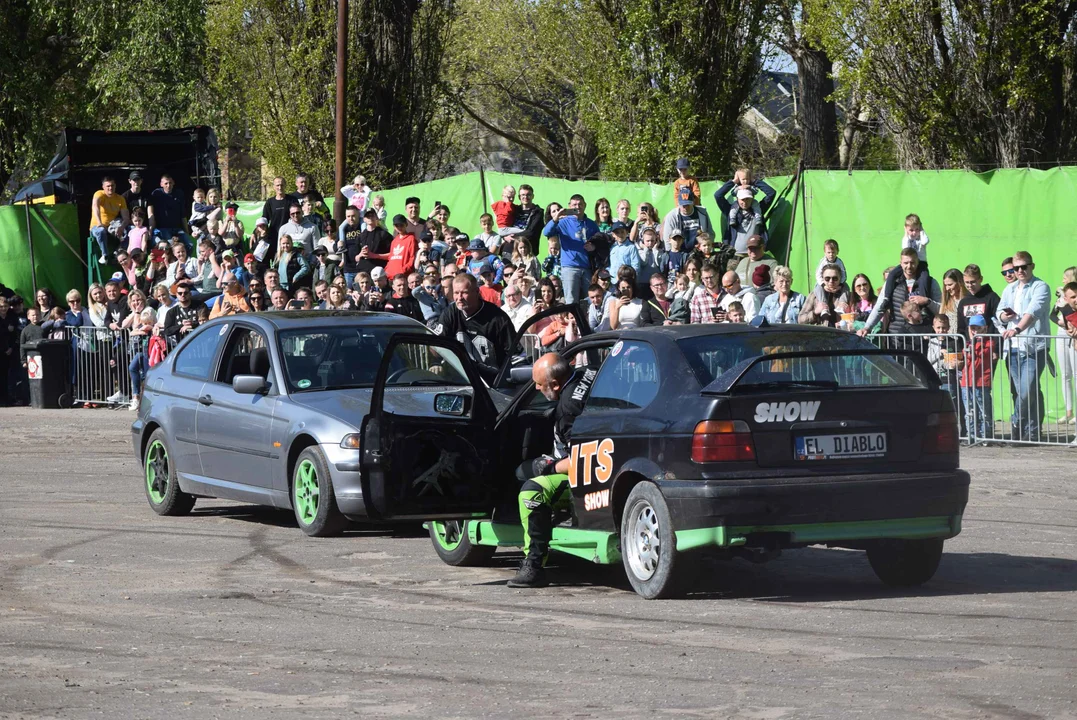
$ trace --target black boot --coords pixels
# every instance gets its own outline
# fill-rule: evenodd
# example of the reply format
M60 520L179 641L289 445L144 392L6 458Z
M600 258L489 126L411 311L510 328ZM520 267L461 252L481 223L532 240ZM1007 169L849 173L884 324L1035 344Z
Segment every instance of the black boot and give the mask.
M542 564L541 558L528 555L523 561L516 576L507 582L507 586L513 588L539 588L544 587L548 584Z

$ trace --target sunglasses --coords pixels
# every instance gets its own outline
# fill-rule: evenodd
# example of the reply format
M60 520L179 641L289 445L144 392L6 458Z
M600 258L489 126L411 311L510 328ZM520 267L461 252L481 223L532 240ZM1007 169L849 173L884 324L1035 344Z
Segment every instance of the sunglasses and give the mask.
M1002 270L1001 273L1004 276L1008 276L1014 274L1016 271L1016 269L1010 269L1006 270Z
M1019 265L1014 265L1013 268L1014 271L1026 271L1031 269L1031 266L1028 264L1023 264Z

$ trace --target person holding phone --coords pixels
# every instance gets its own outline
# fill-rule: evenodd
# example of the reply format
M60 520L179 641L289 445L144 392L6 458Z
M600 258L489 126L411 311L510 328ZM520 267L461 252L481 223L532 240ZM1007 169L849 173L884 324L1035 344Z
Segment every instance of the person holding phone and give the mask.
M549 238L557 237L560 242L560 253L561 277L563 284L566 304L576 304L586 297L592 271L590 254L595 248L590 239L599 233L598 225L586 216L586 202L581 195L575 194L570 199L568 208L560 208L543 229L543 235Z
M726 321L726 312L721 305L727 293L721 285L719 270L709 263L702 268L702 284L703 292L696 293L691 302L690 309L690 323L720 323Z

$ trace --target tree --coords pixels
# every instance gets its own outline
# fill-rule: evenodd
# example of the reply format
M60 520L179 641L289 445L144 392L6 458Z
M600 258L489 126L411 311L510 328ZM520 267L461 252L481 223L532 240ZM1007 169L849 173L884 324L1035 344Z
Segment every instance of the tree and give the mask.
M552 174L573 177L592 176L598 172L598 152L593 131L582 113L580 90L602 73L601 57L605 57L611 40L594 26L602 21L587 5L551 0L505 0L493 4L484 0L463 0L447 70L454 104L480 126L533 153ZM497 38L498 49L493 48L491 38Z
M840 81L859 87L867 104L876 110L892 138L903 167L997 166L1012 167L1034 162L1071 160L1077 147L1074 138L1076 109L1074 99L1077 54L1075 47L1077 4L1074 0L880 0L810 0L819 12L825 8L833 20L820 35L820 42L834 59L841 58Z

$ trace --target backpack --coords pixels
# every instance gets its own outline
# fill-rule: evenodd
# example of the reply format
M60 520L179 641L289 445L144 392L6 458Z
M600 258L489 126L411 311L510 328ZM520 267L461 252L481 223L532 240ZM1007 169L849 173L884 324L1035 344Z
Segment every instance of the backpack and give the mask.
M147 355L149 367L153 367L163 361L167 353L167 345L165 339L160 336L154 336L149 339L147 347Z

